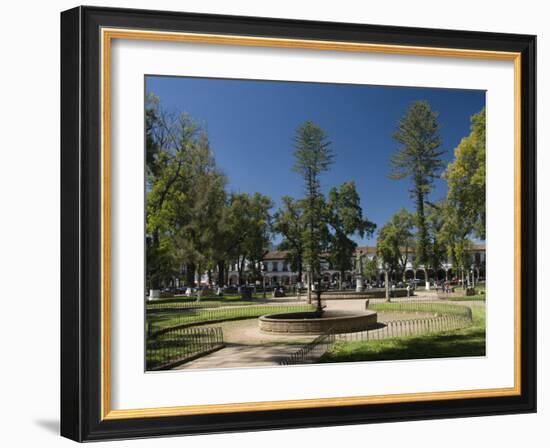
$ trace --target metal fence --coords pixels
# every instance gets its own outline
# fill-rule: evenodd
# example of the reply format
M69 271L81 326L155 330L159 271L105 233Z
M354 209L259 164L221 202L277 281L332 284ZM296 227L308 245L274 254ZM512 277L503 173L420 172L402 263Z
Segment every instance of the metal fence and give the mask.
M156 303L148 302L146 305L146 312L151 313L178 312L196 309L216 308L220 308L232 306L237 306L241 307L262 305L261 299L257 299L258 303L245 303L239 299L234 300L235 304L232 304L230 300L225 303L221 303L217 300L208 299L201 301L192 300L172 302L164 302Z
M400 337L415 336L448 331L452 331L464 328L470 325L472 321L471 317L456 315L444 315L444 316L402 320L389 321L374 328L365 331L359 332L339 334L335 335L335 340L350 341L363 341L387 339Z
M312 363L322 356L335 341L335 335L330 330L319 336L309 343L302 347L294 353L280 361L278 365L286 365L284 366Z
M341 341L351 342L354 341L367 341L396 338L410 336L414 336L458 330L469 326L472 322L471 309L470 314L466 313L462 315L457 314L415 319L390 321L386 323L380 324L376 327L364 331L349 333L344 333L336 334L331 330L323 334L301 348L286 358L279 362L279 365L290 365L307 364L315 362L327 351L334 342Z
M392 303L384 302L369 303L369 309L376 311L381 311L411 313L428 313L437 315L454 316L462 317L468 320L472 321L472 309L468 306L451 303L438 302L418 301L413 300L409 301L391 302Z
M186 328L172 329L156 336L147 338L146 347L146 370L162 370L169 369L190 360L208 353L224 346L223 333L221 328L217 327L201 327L199 328Z
M258 317L265 314L293 312L311 311L315 309L315 305L293 304L295 305L288 304L284 305L262 305L207 308L201 307L190 307L186 309L155 322L153 315L147 315L147 332L149 336L154 337L177 328L184 328L199 325L206 323L213 323L225 321L251 318Z

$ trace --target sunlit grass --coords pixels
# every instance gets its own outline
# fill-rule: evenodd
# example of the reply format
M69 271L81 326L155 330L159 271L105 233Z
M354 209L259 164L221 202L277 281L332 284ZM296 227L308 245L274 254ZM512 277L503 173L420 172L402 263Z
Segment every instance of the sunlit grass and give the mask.
M441 333L377 340L348 342L342 341L336 342L326 354L321 358L320 362L330 363L341 362L370 361L438 358L474 356L484 356L486 352L485 343L485 306L472 306L472 325L463 329Z

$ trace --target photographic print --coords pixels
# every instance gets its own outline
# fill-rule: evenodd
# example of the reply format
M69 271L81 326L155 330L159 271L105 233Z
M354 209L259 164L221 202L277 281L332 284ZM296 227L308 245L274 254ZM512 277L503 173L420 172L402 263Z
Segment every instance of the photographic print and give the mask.
M81 441L523 413L536 411L536 36L498 33L156 11L79 7L61 13L61 435Z
M146 371L268 367L326 363L361 362L485 356L486 250L485 201L486 143L485 139L486 91L476 90L146 75L145 80L145 235L146 271L144 292L145 324L145 367Z

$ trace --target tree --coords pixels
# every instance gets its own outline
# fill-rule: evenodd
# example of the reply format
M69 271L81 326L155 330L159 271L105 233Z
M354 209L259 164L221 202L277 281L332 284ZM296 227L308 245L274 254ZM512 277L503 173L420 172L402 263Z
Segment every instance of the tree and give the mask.
M380 229L377 240L377 254L383 265L385 276L386 300L389 300L389 272L397 272L404 273L408 260L409 249L412 242L413 235L412 231L413 227L413 218L409 212L405 209L401 209L394 214L388 222Z
M354 251L358 244L349 237L355 235L363 237L372 235L376 225L363 216L359 195L356 190L355 183L352 181L341 184L339 188L334 187L328 192L327 209L327 221L331 230L329 241L329 260L333 267L340 272L340 287L346 270L352 269L353 265L352 259Z
M176 222L181 220L183 210L177 204L187 198L192 183L185 173L185 167L189 160L189 153L196 136L197 127L187 114L175 115L168 114L160 107L160 101L155 95L148 95L146 102L146 228L147 283L154 289L159 289L161 285L168 283L179 271L180 261L172 248L175 235Z
M410 178L412 185L411 194L415 202L416 214L415 218L417 230L415 248L416 264L424 265L425 273L428 262L429 238L425 214L425 205L427 197L432 189L434 179L439 176L444 165L440 158L444 152L438 150L441 144L438 131L437 114L431 110L429 103L425 101L418 101L411 104L407 112L400 120L393 136L400 146L390 159L391 170L389 178L398 179Z
M204 272L213 268L215 259L218 222L221 218L225 200L225 186L227 182L225 177L217 168L206 133L201 130L193 144L188 146L188 156L185 166L185 177L191 183L186 195L182 196L176 205L178 218L174 225L174 230L177 236L176 241L176 248L181 258L187 265L190 271L195 271L199 276Z
M366 258L363 262L363 276L369 280L371 280L374 276L378 281L377 275L378 277L378 269L379 267L378 262L378 258L376 255L371 258L366 257Z
M237 266L239 277L239 283L243 284L245 280L243 276L247 261L254 275L259 273L254 271L256 264L261 261L267 249L269 243L271 219L269 211L273 205L271 199L259 193L254 193L252 196L246 193L232 194L229 202L228 219L228 223L233 242L231 252L234 258L237 262Z
M454 151L455 158L448 166L444 176L448 184L448 200L454 206L460 209L464 223L478 238L485 239L485 209L486 173L485 169L486 149L486 131L485 108L471 117L471 123L470 134L462 139Z
M304 209L304 220L306 224L303 233L303 259L308 268L308 279L310 286L312 281L318 279L320 275L321 254L325 245L328 234L324 220L325 203L320 186L320 175L329 169L333 161L334 156L331 149L331 145L322 129L310 121L306 121L297 129L294 141L295 152L294 150L295 163L293 169L302 176L305 188ZM321 312L320 293L320 288L317 288L317 298L318 312ZM308 290L308 301L312 299L309 285Z
M461 272L462 284L464 288L464 272L469 270L471 262L470 252L471 242L468 238L473 235L485 239L485 158L486 154L485 133L485 108L478 113L472 116L470 134L462 139L454 151L454 159L448 166L443 176L447 180L448 190L446 203L442 215L444 217L440 232L442 240L445 244L448 256Z
M212 271L218 233L217 223L221 220L226 200L225 188L227 181L216 165L206 131L187 114L168 113L162 108L159 98L150 93L146 100L146 226L147 282L154 289L167 284L182 272L182 266L186 266L187 280L193 283L196 271L200 275L205 270Z
M218 284L225 284L226 262L238 260L241 284L246 261L253 270L263 257L269 242L271 224L269 211L272 206L271 199L258 193L231 195L226 194L227 178L216 165L206 130L185 113L180 114L168 113L162 108L160 99L153 94L149 94L146 99L145 133L146 137L146 228L147 284L156 289L171 282L173 278L181 274L184 265L188 282L193 283L197 274L208 273L208 282L212 281L213 270L218 270Z
M448 203L446 199L433 203L429 203L427 209L427 215L426 219L428 228L428 232L430 240L428 255L428 265L432 267L437 274L437 271L447 259L447 248L443 228L445 223L446 207L448 207Z
M303 261L303 243L302 239L305 231L305 223L302 202L294 199L288 196L282 196L282 207L274 214L273 231L282 235L283 239L279 246L279 249L288 251L287 261L291 263L292 270L298 272L297 281L302 283Z
M386 301L390 302L389 287L389 273L392 271L397 269L399 261L399 242L395 234L395 229L389 222L380 229L377 239L377 255L381 261L384 272L385 284L385 293Z
M459 204L457 206L446 200L445 205L442 209L443 221L439 234L441 240L445 246L448 259L452 260L453 265L460 271L462 282L464 288L464 274L468 269L470 265L470 261L469 251L471 244L468 238L471 229Z

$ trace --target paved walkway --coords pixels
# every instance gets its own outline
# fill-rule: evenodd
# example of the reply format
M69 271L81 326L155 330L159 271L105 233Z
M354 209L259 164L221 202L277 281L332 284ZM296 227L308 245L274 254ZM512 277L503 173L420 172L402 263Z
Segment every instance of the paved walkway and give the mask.
M176 368L176 370L222 368L276 366L280 364L278 363L299 348L296 346L291 346L287 344L271 345L249 345L232 343L228 343L226 347L211 354L184 364Z
M226 347L206 356L197 359L180 366L176 369L200 369L242 367L253 366L277 366L280 361L299 349L303 345L315 339L316 335L273 335L264 333L259 330L257 318L213 324L222 328Z

